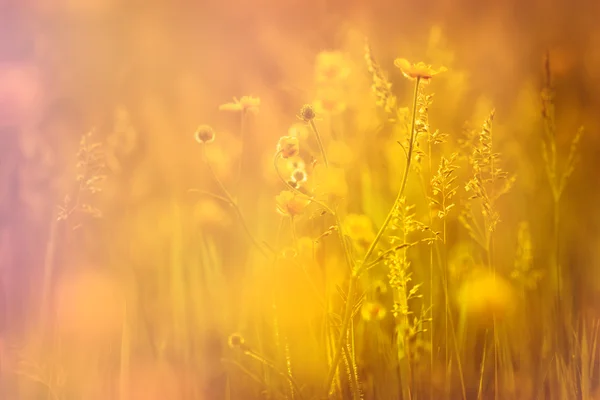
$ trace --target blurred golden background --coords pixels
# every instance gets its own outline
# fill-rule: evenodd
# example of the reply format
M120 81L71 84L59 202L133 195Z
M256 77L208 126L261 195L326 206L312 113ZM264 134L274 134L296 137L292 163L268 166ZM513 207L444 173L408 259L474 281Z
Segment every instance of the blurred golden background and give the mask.
M406 399L600 399L596 342L600 315L600 223L598 177L600 86L600 2L578 0L482 1L466 0L392 1L146 0L1 0L0 5L0 399L8 399L300 399L325 398ZM479 131L494 108L493 150L503 171L515 178L514 185L494 206L500 218L486 249L471 233L463 217L471 201L465 187L478 166L464 123ZM415 84L394 65L397 57L448 69L420 86L414 159L401 208L394 201L405 169ZM433 181L441 161L456 152L455 195L447 215L437 220L429 200L437 195ZM373 67L365 59L365 42L397 101L391 112L377 104ZM350 266L360 262L373 240L376 263L357 280L356 299L348 299ZM547 72L552 76L555 135L545 136L544 94ZM423 360L416 360L406 346L408 328L417 330ZM563 170L569 172L559 202L551 190L554 167L558 184ZM275 166L309 197L299 199L279 178ZM200 144L198 126L210 125L215 141ZM408 239L418 244L376 257ZM375 239L389 212L393 217L390 229ZM392 274L395 261L403 265L401 283ZM430 138L437 129L448 136L439 144ZM318 118L307 118L305 104L313 105ZM348 303L357 309L344 328ZM299 139L300 155L296 154L289 136ZM407 313L397 311L408 298ZM573 146L580 126L585 132ZM522 273L535 275L523 284ZM486 224L492 214L478 214ZM435 93L429 106L424 95Z

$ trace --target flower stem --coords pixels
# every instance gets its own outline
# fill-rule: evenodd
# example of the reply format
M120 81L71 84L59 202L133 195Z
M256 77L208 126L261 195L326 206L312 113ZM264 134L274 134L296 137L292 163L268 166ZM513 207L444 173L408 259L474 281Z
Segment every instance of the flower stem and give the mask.
M320 150L325 166L328 167L329 165L328 161L324 147L321 137L318 131L314 122L314 120L310 120L310 125L314 133L317 140L318 146Z
M335 354L327 376L326 387L327 392L330 391L342 354L348 330L352 317L352 311L354 307L353 300L358 283L358 279L366 264L391 221L395 211L403 195L405 189L410 168L415 135L416 111L420 78L417 76L415 84L413 104L413 109L406 166L399 191L393 206L366 253L361 263L357 269L353 268L350 279L349 287L342 324Z
M418 76L415 83L413 103L413 111L411 121L411 128L409 140L409 146L407 152L407 158L406 167L403 176L401 186L398 192L396 199L392 208L388 214L384 222L370 246L365 255L364 261L367 261L374 251L378 243L391 221L395 211L404 193L411 164L415 135L416 111L417 107L418 93L420 79Z
M206 146L204 143L201 147L203 161L206 165L210 173L224 195L224 197L214 195L212 196L226 202L232 207L238 218L247 236L264 257L269 257L264 247L262 246L251 232L243 214L240 209L237 203L230 193L218 177L211 165L206 156Z

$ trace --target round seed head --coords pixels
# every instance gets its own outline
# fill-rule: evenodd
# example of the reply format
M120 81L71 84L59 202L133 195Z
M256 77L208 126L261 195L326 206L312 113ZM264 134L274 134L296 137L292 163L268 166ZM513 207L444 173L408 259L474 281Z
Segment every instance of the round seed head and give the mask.
M206 125L202 125L197 128L197 129L195 133L195 138L197 142L202 144L207 143L213 142L215 138L215 134L214 131L211 126Z
M302 107L300 111L299 117L305 122L309 122L315 119L316 115L315 111L312 105L307 104Z
M237 333L233 333L235 334L230 335L228 339L228 344L231 349L240 348L244 346L245 342L244 338L239 334Z

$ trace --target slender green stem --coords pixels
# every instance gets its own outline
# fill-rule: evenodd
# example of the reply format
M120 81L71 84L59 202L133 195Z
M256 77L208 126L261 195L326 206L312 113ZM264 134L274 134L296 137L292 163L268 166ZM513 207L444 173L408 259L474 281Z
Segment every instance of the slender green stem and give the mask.
M406 167L403 175L402 182L393 206L366 253L364 258L365 262L371 256L393 217L395 211L404 193L410 169L413 150L414 146L415 132L416 115L420 78L417 77L415 83L413 103L413 110L411 122L411 128L409 140L409 147L407 153L407 158Z
M252 358L269 367L275 372L288 380L295 390L297 395L297 398L301 399L303 398L302 393L300 387L294 378L288 373L282 370L275 365L272 361L268 360L259 354L252 350L248 349L243 353Z
M240 190L240 185L242 181L243 165L245 145L245 123L246 113L243 109L240 113L240 151L238 167L237 180L237 189Z
M410 168L415 136L415 127L418 93L420 78L416 78L413 103L413 109L406 166L399 191L395 201L383 224L379 230L374 240L371 244L358 268L353 268L351 274L347 299L336 351L328 373L326 384L326 391L330 391L341 357L348 330L352 317L353 302L360 274L384 233L392 219L396 209L403 195L405 189Z
M239 220L247 236L264 257L268 257L267 251L265 249L258 241L252 233L248 225L242 212L237 203L230 193L218 177L207 158L206 155L205 143L201 147L203 160L214 180L217 184L224 195L224 197L216 195L211 195L214 197L224 201L231 205Z
M294 245L295 246L297 245L298 241L298 239L296 229L294 216L290 216L290 225L292 237Z
M333 214L335 218L338 229L341 242L347 264L352 268L353 262L351 257L350 250L346 241L341 221L337 207L334 207L335 211ZM329 164L328 160L321 136L315 124L314 120L310 120L310 125L317 140L318 146L326 168L329 168Z
M429 295L430 299L430 312L433 319L435 311L434 306L434 276L433 269L434 271L433 258L433 246L430 246L429 262L430 276L430 291ZM432 165L432 144L431 133L428 129L428 163L430 179L434 176L434 173ZM434 373L434 356L433 345L430 354L430 373L432 377ZM431 343L434 343L434 326L433 322L430 326L430 339ZM430 207L429 212L429 221L430 227L433 227L433 211ZM433 400L433 384L429 391L429 396L430 400ZM446 303L446 312L448 307ZM445 199L443 195L441 199Z
M328 167L329 165L328 161L324 147L321 137L318 131L314 122L314 120L310 120L310 125L312 129L315 134L318 144L325 166Z

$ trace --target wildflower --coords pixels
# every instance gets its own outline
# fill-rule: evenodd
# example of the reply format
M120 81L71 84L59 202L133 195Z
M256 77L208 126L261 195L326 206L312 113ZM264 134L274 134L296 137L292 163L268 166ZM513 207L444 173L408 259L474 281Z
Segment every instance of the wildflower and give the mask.
M316 114L314 109L312 105L307 104L302 107L298 116L299 118L305 122L309 122L313 121L316 117Z
M462 284L458 294L458 302L461 308L467 315L476 319L481 322L490 322L493 317L500 319L508 315L512 310L514 306L514 295L512 287L510 283L500 276L486 271L477 271L468 279Z
M235 97L232 99L235 100L231 103L227 103L219 106L219 110L226 111L242 112L243 113L249 112L258 113L260 105L260 98L256 97L248 96L243 96L239 100Z
M372 223L369 217L365 215L354 214L350 214L345 218L346 232L353 240L362 245L368 245L374 240L375 236L373 228Z
M384 306L377 302L367 302L362 305L361 314L362 318L366 321L380 321L386 317L387 311Z
M437 74L447 71L447 67L441 67L438 69L434 69L433 67L422 62L419 62L415 64L411 64L408 60L401 58L397 58L394 62L395 66L400 69L404 76L410 79L419 79L427 81Z
M276 196L276 208L279 213L284 216L288 216L293 217L301 214L310 202L308 197L298 194L292 192L287 190L283 190L280 194Z
M298 155L299 151L299 143L298 138L290 136L284 136L280 138L277 147L277 151L281 156L281 157L286 159Z
M319 83L332 83L344 80L349 77L350 71L348 63L343 53L336 51L322 51L317 57L315 70L316 76L316 81Z
M196 141L201 144L204 144L213 142L215 138L215 134L214 131L211 126L205 125L201 125L196 129L195 136Z

